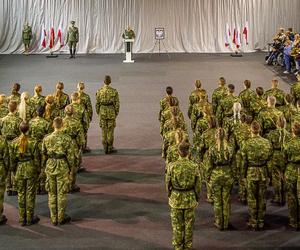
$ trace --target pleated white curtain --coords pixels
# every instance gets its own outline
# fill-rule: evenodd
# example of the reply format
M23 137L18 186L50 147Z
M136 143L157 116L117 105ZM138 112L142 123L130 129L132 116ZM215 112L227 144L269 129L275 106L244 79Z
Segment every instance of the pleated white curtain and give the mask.
M164 44L169 52L227 52L231 49L225 47L225 26L227 22L232 29L238 26L242 29L247 20L249 24L249 46L243 45L242 50L247 51L265 48L267 42L270 41L279 27L292 27L300 32L300 0L0 0L0 53L23 53L22 38L22 30L24 22L28 21L32 27L34 35L31 45L31 51L38 53L48 52L50 48L41 48L41 33L43 26L49 31L50 27L54 26L56 34L60 25L66 31L70 21L75 20L80 32L79 53L119 53L123 51L123 43L121 37L123 30L129 25L136 31L136 39L133 52L142 53L152 52L154 45L154 27L162 27L166 28L166 38ZM68 51L67 46L61 49ZM54 49L59 48L58 43Z

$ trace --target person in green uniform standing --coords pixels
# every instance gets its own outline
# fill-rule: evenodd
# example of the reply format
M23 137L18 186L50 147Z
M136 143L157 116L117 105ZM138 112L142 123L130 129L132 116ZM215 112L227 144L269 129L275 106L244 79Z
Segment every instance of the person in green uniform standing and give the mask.
M119 95L117 90L109 86L111 83L111 77L107 75L104 80L104 85L97 91L96 96L96 111L99 116L100 120L100 126L102 130L102 143L106 154L112 153L116 150L113 149L114 135L114 130L116 126L116 119L119 113L120 106Z
M70 58L75 58L76 48L77 44L79 40L79 31L77 27L75 25L75 21L70 21L71 25L68 30L67 33L67 39L66 43L68 44L70 52Z
M31 26L29 26L28 22L26 22L23 29L22 34L22 38L25 49L25 52L24 50L25 55L28 55L29 54L29 50L30 42L32 38L32 30Z
M125 39L135 39L135 33L129 25L127 29L125 29L125 30L123 34L122 33L122 38ZM128 42L126 42L126 52L130 52L130 43Z
M171 220L173 231L173 238L172 243L175 250L192 249L193 234L193 230L195 218L195 208L197 207L200 195L201 187L201 179L198 167L199 166L189 159L189 144L183 141L178 147L179 154L180 156L178 160L173 163L171 163L167 169L166 180L166 188L168 193L170 210L171 210Z

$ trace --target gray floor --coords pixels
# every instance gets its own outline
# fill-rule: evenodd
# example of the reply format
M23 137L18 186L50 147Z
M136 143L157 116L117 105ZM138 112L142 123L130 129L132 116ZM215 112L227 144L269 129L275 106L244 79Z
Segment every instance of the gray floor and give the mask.
M94 98L95 92L101 85L105 74L112 75L113 85L119 90L121 101L121 109L117 124L115 146L120 149L118 155L104 156L100 141L100 132L97 119L95 115L89 131L89 146L93 149L92 153L84 157L84 164L89 171L80 175L78 180L82 193L69 196L68 212L74 220L71 225L57 228L52 227L48 219L47 196L37 196L37 212L41 217L41 224L28 228L18 226L16 197L6 197L5 212L9 219L8 225L0 228L0 249L153 249L171 249L171 229L169 219L169 213L163 180L164 164L159 155L161 143L157 118L159 100L164 94L164 90L167 85L173 86L175 94L181 102L181 108L186 115L188 95L193 88L194 79L201 79L203 86L210 94L217 85L217 79L223 75L228 82L236 85L237 91L241 91L243 80L250 79L253 83L253 87L261 86L268 90L272 78L278 77L282 88L287 91L294 78L281 77L282 69L264 66L264 53L247 54L242 58L232 58L227 54L172 54L170 59L165 55L135 55L136 64L122 64L122 55L80 55L74 60L69 60L65 54L55 59L47 59L42 55L23 56L17 55L0 55L0 92L8 93L13 82L22 83L22 91L31 91L37 82L44 86L44 94L53 93L56 81L63 81L69 94L76 89L76 82L83 80L86 84L87 92ZM197 213L194 241L194 249L222 249L226 248L245 249L279 248L288 247L295 248L300 247L299 233L290 231L285 227L287 220L287 209L275 207L268 203L267 212L268 229L263 232L249 232L246 227L247 207L239 205L235 189L233 193L231 222L237 229L229 232L218 232L213 226L213 211L211 206L204 201L205 189Z

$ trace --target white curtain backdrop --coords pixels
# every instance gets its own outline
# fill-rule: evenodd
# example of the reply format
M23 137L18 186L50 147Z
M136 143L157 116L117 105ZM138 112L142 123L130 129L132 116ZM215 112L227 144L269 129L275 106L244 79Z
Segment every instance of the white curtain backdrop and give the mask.
M80 53L118 53L123 52L123 43L121 37L123 30L129 25L136 31L136 40L134 46L134 53L147 53L152 52L154 45L154 27L162 27L166 28L166 38L164 44L169 52L227 52L231 49L225 47L225 26L227 22L232 29L239 24L241 32L245 23L249 21L249 46L243 45L242 50L249 52L255 49L264 49L279 27L291 27L300 32L300 0L0 0L0 53L23 53L22 36L23 23L27 20L32 27L34 35L30 49L35 53L44 53L49 52L49 48L41 48L41 33L43 25L48 31L52 25L57 35L59 25L66 31L70 21L75 20L80 33L78 48ZM68 51L67 45L61 50ZM58 43L55 48L59 48Z

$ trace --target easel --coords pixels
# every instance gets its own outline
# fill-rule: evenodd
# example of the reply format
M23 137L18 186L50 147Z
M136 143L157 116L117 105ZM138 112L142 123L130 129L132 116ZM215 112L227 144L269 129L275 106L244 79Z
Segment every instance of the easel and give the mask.
M155 32L155 41L154 46L151 52L149 57L151 58L153 53L154 53L156 47L158 46L158 53L160 57L161 55L161 42L162 44L164 49L169 59L171 58L169 53L165 45L163 40L165 39L164 33L163 34L162 36L158 37ZM157 29L162 29L163 31L164 32L164 28L159 28Z

